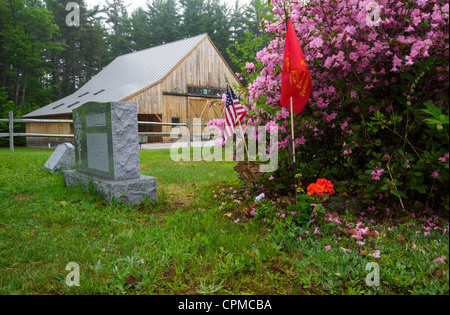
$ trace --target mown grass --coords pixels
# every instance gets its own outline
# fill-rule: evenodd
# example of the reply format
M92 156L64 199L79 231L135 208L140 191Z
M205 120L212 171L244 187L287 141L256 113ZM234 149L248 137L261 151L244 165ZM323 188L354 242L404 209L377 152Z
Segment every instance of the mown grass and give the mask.
M360 249L343 225L323 221L319 227L320 233L313 234L314 228L307 231L287 225L281 220L274 224L254 219L247 211L254 206L252 194L238 181L233 162L172 162L169 150L140 150L141 174L158 177L159 201L134 207L121 204L111 205L95 195L65 186L63 176L51 174L42 167L53 151L19 148L12 154L6 149L0 149L0 294L448 294L448 231L433 229L427 237L417 234L411 225L429 227L417 218L379 222L373 226L381 235L375 240L366 240L369 250L381 249L380 258L359 255ZM366 285L367 262L377 262L380 266L380 287ZM65 268L70 261L80 265L80 286L66 286L66 277L69 272ZM341 219L351 226L361 218L349 216ZM443 255L447 256L443 263L432 261ZM432 221L445 229L445 221ZM341 247L353 249L346 253ZM324 249L329 244L332 250Z

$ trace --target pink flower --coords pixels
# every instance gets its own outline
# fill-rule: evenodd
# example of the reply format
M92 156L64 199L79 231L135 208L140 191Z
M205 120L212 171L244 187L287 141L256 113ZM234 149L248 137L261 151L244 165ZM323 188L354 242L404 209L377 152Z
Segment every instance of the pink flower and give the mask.
M440 161L444 163L448 163L449 161L449 153L445 153L447 154L444 154L444 156L440 157L439 160Z
M341 249L345 252L352 252L350 251L352 250L348 249L341 247Z
M254 64L250 62L251 63L246 63L245 68L250 71L251 71L255 70L255 66Z
M275 121L271 121L266 124L265 129L271 133L279 131L278 130L278 125Z
M394 67L400 66L402 64L402 60L401 59L396 56L398 55L394 55L393 63Z
M318 48L322 47L323 43L323 40L319 37L310 42L310 47L313 48Z
M328 251L332 250L331 249L331 247L332 246L329 245L325 246L325 249Z
M373 254L369 254L369 256L372 256L374 258L380 258L380 250L375 250L375 251Z
M319 231L317 227L316 227L313 233L314 234L319 234Z
M272 174L269 178L269 180L273 180L274 178Z
M431 176L433 179L439 179L439 173L436 171L434 171Z
M433 260L433 262L437 262L444 263L444 261L446 258L446 257L444 254L443 256L436 258L438 259Z
M384 173L384 169L378 169L378 168L377 166L371 174L372 180L380 180L380 176Z

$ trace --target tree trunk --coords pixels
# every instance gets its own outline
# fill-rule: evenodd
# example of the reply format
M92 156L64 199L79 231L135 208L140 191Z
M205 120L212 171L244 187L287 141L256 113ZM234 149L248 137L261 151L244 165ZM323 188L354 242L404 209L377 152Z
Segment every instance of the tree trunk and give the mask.
M57 86L57 91L58 99L61 99L61 84L60 71L60 67L59 56L57 53L55 56L56 67L55 74L55 83Z
M72 77L72 93L75 93L76 89L76 44L74 39L73 44L73 50L72 52L73 56L73 60Z
M15 88L14 106L15 110L17 110L19 96L19 92L20 76L20 71L18 70L17 72Z
M25 71L23 75L23 81L22 92L22 96L19 108L19 110L23 108L26 96L27 80L27 72Z

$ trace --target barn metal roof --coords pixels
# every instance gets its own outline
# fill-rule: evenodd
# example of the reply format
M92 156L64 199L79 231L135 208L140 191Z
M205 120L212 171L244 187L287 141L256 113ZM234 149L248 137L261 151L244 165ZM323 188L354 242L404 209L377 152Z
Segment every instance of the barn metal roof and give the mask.
M167 76L177 65L186 56L208 35L202 34L197 36L154 47L120 56L113 61L83 86L76 92L68 96L23 116L24 118L62 114L72 113L72 110L87 102L101 102L120 101L138 92L159 82Z

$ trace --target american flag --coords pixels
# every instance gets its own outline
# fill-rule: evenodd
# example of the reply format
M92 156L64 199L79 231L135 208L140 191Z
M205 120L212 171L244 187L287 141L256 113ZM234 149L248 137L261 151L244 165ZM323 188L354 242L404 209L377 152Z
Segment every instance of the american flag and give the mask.
M234 133L234 129L239 123L239 122L243 120L246 115L246 111L235 94L232 88L228 85L227 89L226 100L226 115L225 124L224 137L224 141L227 142L228 138L232 137Z

